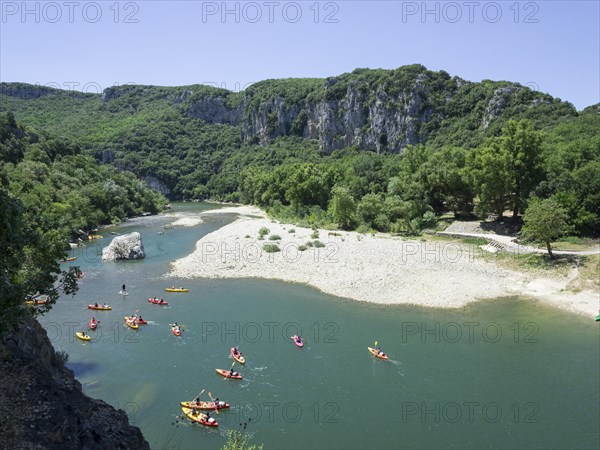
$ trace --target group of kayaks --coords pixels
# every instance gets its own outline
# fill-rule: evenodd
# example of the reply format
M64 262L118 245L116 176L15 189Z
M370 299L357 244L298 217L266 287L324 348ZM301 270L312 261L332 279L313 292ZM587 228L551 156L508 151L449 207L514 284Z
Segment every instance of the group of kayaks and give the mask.
M229 408L229 404L218 399L213 399L209 391L212 402L199 401L199 396L193 401L180 402L183 414L191 420L206 426L213 427L217 427L219 423L213 418L209 416L212 409L218 413L220 409ZM246 359L237 347L230 347L230 353L234 360L231 369L215 369L216 373L225 378L229 379L242 380L243 376L239 373L233 370L236 361L241 364L246 364ZM199 411L208 411L206 414Z
M132 329L137 330L140 325L145 325L149 323L135 313L131 316L124 316L125 325ZM97 303L93 304L88 304L86 308L93 310L104 311L108 311L112 310L112 307L106 304L100 304ZM162 297L160 299L156 297L149 297L147 302L163 306L169 305ZM176 336L180 336L182 332L181 326L176 323L170 325L172 333ZM164 289L168 292L181 293L189 292L189 289L181 287L177 288L173 287ZM88 341L92 338L83 331L75 334L80 340ZM92 330L96 329L97 322L90 321L89 328ZM124 290L126 285L123 285L123 289L119 291L119 295L126 296L129 294Z
M220 409L230 408L229 404L218 399L213 399L209 392L212 401L200 401L199 396L193 401L187 401L179 402L184 415L193 421L209 427L218 427L218 422L212 417L210 417L210 411L215 411L218 415Z

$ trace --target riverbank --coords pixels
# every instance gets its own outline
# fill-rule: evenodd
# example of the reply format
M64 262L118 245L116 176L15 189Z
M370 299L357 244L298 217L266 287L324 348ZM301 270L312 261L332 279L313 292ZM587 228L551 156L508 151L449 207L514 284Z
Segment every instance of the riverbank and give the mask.
M237 213L241 218L198 240L194 253L174 262L169 276L185 278L261 278L308 284L326 293L356 300L382 304L411 304L429 307L457 308L477 300L519 295L536 298L560 308L593 317L599 309L600 294L591 290L568 293L566 288L576 275L572 270L569 275L543 276L532 272L508 270L482 256L478 246L443 240L405 239L385 234L365 235L354 232L315 230L280 223L269 219L263 211L253 206L228 207L202 214ZM259 239L261 227L269 230L263 239ZM264 245L280 250L270 253L264 249Z

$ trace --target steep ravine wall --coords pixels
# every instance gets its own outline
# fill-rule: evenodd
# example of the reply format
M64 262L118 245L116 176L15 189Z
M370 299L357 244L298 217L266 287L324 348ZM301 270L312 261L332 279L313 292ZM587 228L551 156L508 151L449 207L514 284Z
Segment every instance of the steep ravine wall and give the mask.
M138 428L130 425L126 413L116 409L101 400L93 399L84 394L72 371L64 366L49 340L46 331L35 319L26 319L19 324L15 331L4 337L0 343L0 449L150 449L149 445Z

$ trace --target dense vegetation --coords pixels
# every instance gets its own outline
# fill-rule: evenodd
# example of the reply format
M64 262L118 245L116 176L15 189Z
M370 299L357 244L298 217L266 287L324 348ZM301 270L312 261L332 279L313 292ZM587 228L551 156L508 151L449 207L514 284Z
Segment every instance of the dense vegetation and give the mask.
M20 84L2 84L0 110L13 110L19 119L77 143L84 153L140 176L155 176L169 188L175 199L213 199L251 203L267 208L273 215L309 225L413 233L434 225L439 215L448 212L458 213L495 214L501 221L506 210L520 218L532 197L554 200L550 203L566 210L573 232L580 235L600 235L600 118L597 105L578 113L570 104L510 82L466 82L441 71L435 73L417 64L393 70L358 69L350 73L326 79L265 80L237 93L199 85L179 87L124 86L107 89L102 95L82 94ZM401 154L379 153L351 147L324 153L319 142L302 137L307 118L306 108L319 102L346 103L352 90L366 115L373 104L382 104L391 111L414 106L412 113L427 119L415 125L421 144L407 146ZM265 116L268 138L266 142L246 136L255 121ZM286 113L296 118L282 128L281 121Z
M0 204L1 210L0 244L1 302L0 315L1 333L6 330L23 309L23 300L30 295L48 295L51 301L36 311L43 311L55 301L60 291L71 293L76 290L75 271L65 272L60 269L58 260L66 255L67 241L84 230L106 223L117 222L128 216L138 215L144 212L158 213L164 206L165 198L148 188L131 173L118 171L110 165L99 166L92 157L83 155L79 146L73 142L34 132L18 123L11 114L0 114Z

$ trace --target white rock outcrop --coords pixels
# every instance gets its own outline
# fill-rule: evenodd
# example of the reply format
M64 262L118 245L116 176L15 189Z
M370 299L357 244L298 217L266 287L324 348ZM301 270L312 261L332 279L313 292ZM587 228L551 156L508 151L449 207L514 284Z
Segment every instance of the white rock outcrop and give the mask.
M141 259L145 258L144 246L139 232L135 232L124 235L115 237L110 244L110 245L102 250L102 260L107 261L126 260Z

